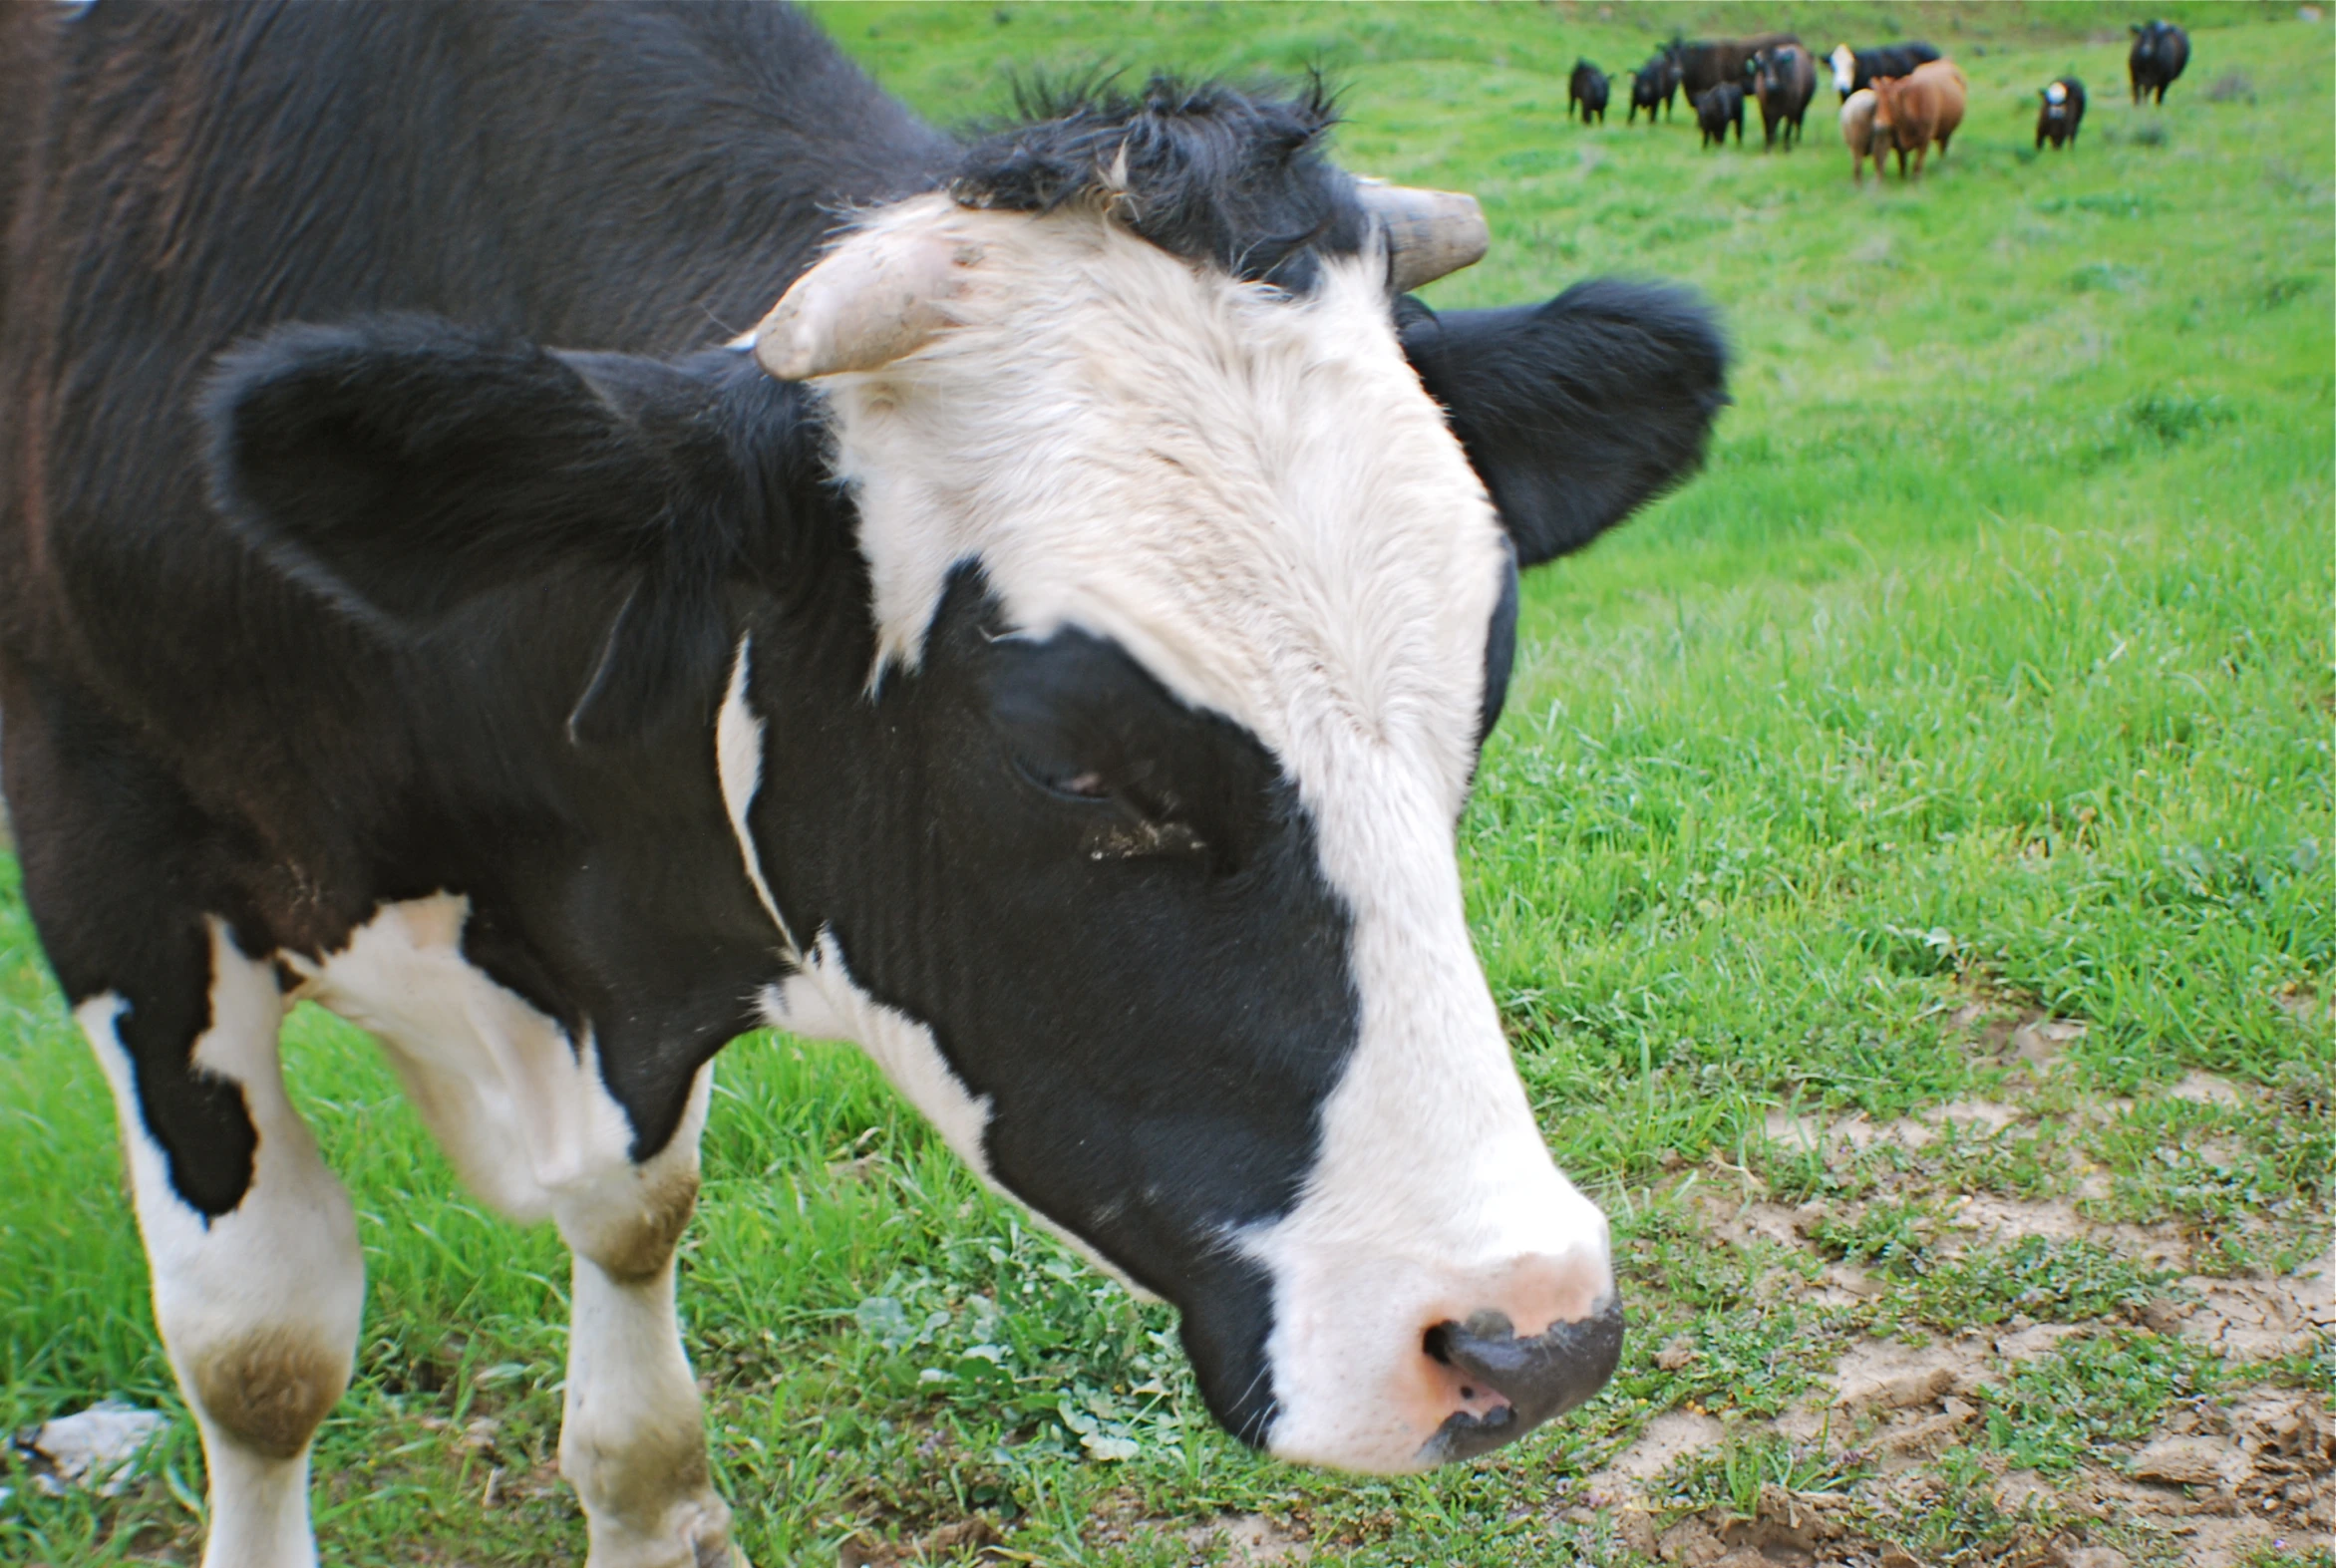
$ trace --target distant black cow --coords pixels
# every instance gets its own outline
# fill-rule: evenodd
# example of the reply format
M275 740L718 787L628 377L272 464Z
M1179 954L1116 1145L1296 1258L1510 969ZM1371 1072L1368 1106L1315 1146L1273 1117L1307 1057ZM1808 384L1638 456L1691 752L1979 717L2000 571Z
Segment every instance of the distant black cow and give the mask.
M1658 106L1669 116L1681 84L1681 69L1672 54L1666 51L1658 54L1634 74L1629 122L1634 122L1637 110L1644 108L1653 124Z
M1745 91L1741 82L1730 81L1714 86L1694 100L1702 139L1701 146L1725 145L1729 125L1733 124L1738 145L1742 144Z
M2154 92L2156 102L2162 106L2166 90L2184 72L2189 55L2189 43L2185 30L2161 20L2131 26L2135 40L2128 60L2134 101L2137 105Z
M1719 84L1743 85L1746 63L1761 50L1801 43L1793 33L1771 33L1740 40L1727 39L1689 42L1675 38L1666 50L1679 68L1682 85L1690 101L1699 105L1704 94Z
M2075 144L2086 107L2086 93L2083 84L2073 76L2063 76L2039 91L2041 102L2036 134L2036 146L2039 150L2049 141L2056 150Z
M1747 88L1759 102L1767 147L1775 148L1781 127L1788 150L1803 133L1805 116L1816 87L1815 63L1807 49L1797 44L1762 50L1747 63Z
M1904 44L1879 46L1865 50L1853 50L1845 44L1838 44L1829 57L1837 93L1844 102L1855 91L1870 87L1875 76L1898 77L1909 75L1917 66L1940 59L1939 51L1926 43L1912 40Z
M1591 123L1593 116L1599 124L1603 124L1610 93L1608 76L1585 60L1578 60L1569 79L1568 102L1569 117L1577 108L1584 125Z

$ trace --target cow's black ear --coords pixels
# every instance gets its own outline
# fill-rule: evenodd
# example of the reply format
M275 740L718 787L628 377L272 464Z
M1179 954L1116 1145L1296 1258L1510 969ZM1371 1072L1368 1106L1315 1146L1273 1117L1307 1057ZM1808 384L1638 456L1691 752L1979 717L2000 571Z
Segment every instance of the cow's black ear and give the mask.
M392 636L425 631L474 597L569 567L627 574L632 585L571 724L581 739L611 739L653 728L726 656L717 587L731 549L718 507L707 504L705 470L717 463L695 414L708 397L686 374L657 363L604 355L568 356L429 318L398 316L280 329L224 356L202 399L212 496L219 512L276 568Z
M1437 399L1499 510L1522 566L1535 565L1579 547L1700 468L1712 423L1726 403L1727 350L1711 309L1696 295L1673 288L1602 279L1583 282L1543 305L1436 314L1408 298L1398 304L1403 348L1430 394Z

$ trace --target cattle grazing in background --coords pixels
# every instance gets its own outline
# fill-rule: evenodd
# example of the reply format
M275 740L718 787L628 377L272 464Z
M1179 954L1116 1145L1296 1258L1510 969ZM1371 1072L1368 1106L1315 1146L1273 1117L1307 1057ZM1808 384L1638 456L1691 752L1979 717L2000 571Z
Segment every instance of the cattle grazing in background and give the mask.
M1762 50L1801 42L1793 33L1770 33L1739 40L1732 39L1689 41L1675 38L1665 49L1678 66L1682 86L1690 102L1699 105L1703 95L1716 85L1727 84L1744 85L1746 63Z
M1874 144L1874 121L1876 96L1871 88L1861 88L1849 95L1839 108L1839 125L1843 141L1852 155L1853 181L1861 184L1863 162L1869 155L1873 157L1879 174L1881 152Z
M2082 82L2073 76L2065 76L2054 81L2040 91L2040 106L2036 132L2036 148L2040 151L2048 142L2057 150L2075 144L2086 109L2086 93Z
M1674 55L1667 50L1658 54L1633 74L1631 105L1626 123L1634 123L1637 111L1644 107L1653 125L1658 105L1670 119L1681 84L1681 69Z
M1781 128L1787 150L1804 134L1805 115L1816 90L1815 62L1807 49L1798 45L1786 45L1762 50L1746 64L1751 89L1760 106L1767 148L1775 148Z
M1882 151L1895 151L1900 178L1907 178L1907 157L1913 155L1913 177L1920 177L1929 146L1936 144L1943 158L1964 115L1968 86L1958 67L1942 59L1919 66L1907 78L1875 78L1872 89L1875 95L1874 127L1874 154L1878 172Z
M1577 548L1697 468L1724 394L1725 350L1707 308L1674 290L1595 279L1546 302L1436 314L1408 292L1479 257L1490 236L1470 197L1358 181L1325 157L1330 102L1171 82L1075 93L962 144L887 99L796 9L772 5L329 6L0 6L0 765L31 920L113 1092L158 1324L207 1456L207 1568L310 1566L309 1445L350 1380L365 1292L357 1215L286 1091L276 1042L288 1008L312 999L375 1034L464 1182L506 1214L555 1224L573 1256L560 1465L582 1500L594 1565L737 1563L675 1308L675 1249L694 1207L716 1053L764 1025L858 1041L973 1168L1177 1312L1202 1399L1226 1429L1285 1458L1393 1472L1481 1453L1589 1397L1616 1366L1623 1331L1605 1218L1553 1165L1470 941L1454 831L1511 669L1519 569Z
M1709 89L1694 100L1699 127L1702 134L1700 147L1725 146L1729 126L1733 123L1739 148L1743 137L1745 90L1740 82L1725 82Z
M2166 90L2181 76L2189 56L2189 41L2185 31L2177 25L2155 20L2131 27L2135 39L2129 55L2129 69L2134 101L2137 105L2154 92L2156 104L2163 104Z
M1584 125L1591 124L1593 115L1598 123L1603 123L1609 99L1609 78L1587 60L1578 60L1569 77L1568 100L1569 117L1577 108Z
M1844 102L1853 92L1869 88L1875 76L1906 77L1919 66L1940 59L1939 51L1924 42L1910 41L1903 44L1878 46L1867 50L1853 50L1845 44L1838 44L1829 57L1835 89Z

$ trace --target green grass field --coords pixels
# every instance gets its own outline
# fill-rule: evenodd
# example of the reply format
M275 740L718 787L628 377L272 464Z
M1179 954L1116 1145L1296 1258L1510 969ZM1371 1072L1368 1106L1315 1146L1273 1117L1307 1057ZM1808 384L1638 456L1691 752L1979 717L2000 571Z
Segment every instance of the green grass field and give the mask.
M2164 6L2194 29L2192 64L2161 112L2124 102L2124 6L823 6L823 21L891 91L943 122L1002 110L1008 71L1107 65L1333 77L1347 106L1339 157L1353 168L1480 193L1495 252L1432 292L1447 307L1541 298L1597 272L1690 281L1722 308L1738 364L1708 472L1591 551L1529 579L1517 680L1462 835L1478 941L1553 1149L1613 1216L1633 1327L1621 1374L1589 1408L1486 1461L1399 1483L1303 1473L1252 1457L1207 1425L1162 1308L1141 1308L981 1190L850 1050L753 1038L726 1054L682 1292L721 1476L756 1564L938 1562L1474 1564L1680 1562L2047 1563L2089 1546L2137 1563L2336 1564L2336 1310L2328 1280L2336 1176L2336 898L2330 875L2336 578L2336 43L2293 7ZM567 1270L554 1235L501 1223L460 1191L363 1037L307 1008L287 1037L294 1091L357 1199L371 1284L358 1383L320 1436L317 1518L328 1563L529 1565L580 1561L583 1526L554 1469ZM0 1563L191 1561L201 1460L154 1334L104 1087L46 972L7 873L0 908L0 1428L122 1397L176 1417L122 1497L49 1497L0 1470ZM1925 182L1852 188L1825 87L1800 152L1699 153L1691 123L1594 130L1567 125L1563 73L1582 54L1620 73L1671 30L1748 32L1775 23L1818 45L1919 32L1957 58L1973 85L1967 127ZM2034 89L2072 67L2093 89L2079 149L2033 154Z

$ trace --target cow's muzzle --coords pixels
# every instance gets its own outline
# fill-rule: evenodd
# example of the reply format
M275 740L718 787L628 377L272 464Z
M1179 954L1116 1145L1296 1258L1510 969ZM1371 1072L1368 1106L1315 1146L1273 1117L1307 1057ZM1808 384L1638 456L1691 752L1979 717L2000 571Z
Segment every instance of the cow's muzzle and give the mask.
M1446 1321L1429 1330L1422 1348L1429 1357L1498 1397L1500 1401L1480 1412L1464 1410L1451 1414L1420 1454L1425 1463L1440 1463L1469 1457L1507 1443L1544 1421L1585 1402L1606 1384L1619 1362L1625 1319L1618 1295L1607 1293L1584 1319L1556 1321L1538 1335L1518 1338L1508 1318L1496 1310L1476 1313L1465 1323Z

